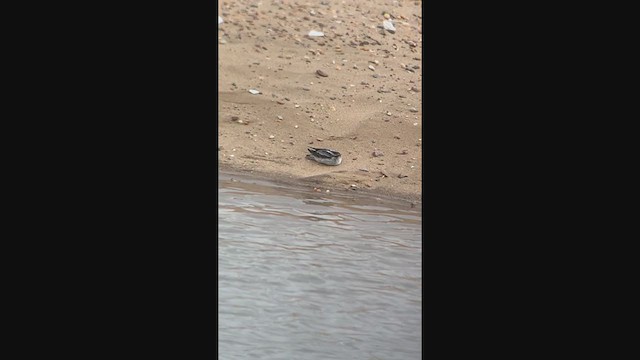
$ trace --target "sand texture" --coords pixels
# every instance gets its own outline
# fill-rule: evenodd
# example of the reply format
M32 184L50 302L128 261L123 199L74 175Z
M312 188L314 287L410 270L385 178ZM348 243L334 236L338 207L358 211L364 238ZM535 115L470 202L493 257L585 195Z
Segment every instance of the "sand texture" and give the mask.
M224 22L218 27L219 71L219 146L218 153L220 168L266 175L275 179L296 181L324 191L344 190L376 193L421 202L422 172L422 68L421 1L307 1L235 0L218 3ZM338 150L343 156L343 163L337 166L326 166L306 158L308 146ZM397 31L391 32L383 28L384 20L390 20ZM324 37L308 37L311 30L324 32ZM258 90L260 94L252 94L249 89Z

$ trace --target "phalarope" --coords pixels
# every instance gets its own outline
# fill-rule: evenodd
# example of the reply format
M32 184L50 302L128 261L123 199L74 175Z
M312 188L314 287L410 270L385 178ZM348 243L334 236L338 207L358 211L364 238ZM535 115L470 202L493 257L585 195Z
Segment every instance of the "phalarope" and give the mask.
M310 147L307 149L310 153L306 157L325 165L334 166L340 165L342 161L342 157L340 153L334 150L328 149L322 149Z

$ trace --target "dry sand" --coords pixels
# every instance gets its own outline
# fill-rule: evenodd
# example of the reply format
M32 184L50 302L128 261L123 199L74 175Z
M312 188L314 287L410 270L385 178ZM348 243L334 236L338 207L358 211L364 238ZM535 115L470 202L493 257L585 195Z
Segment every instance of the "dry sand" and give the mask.
M219 67L219 169L250 172L276 179L307 184L319 191L345 190L391 196L418 202L422 201L422 68L421 1L348 0L343 1L233 0L218 3L224 22L218 29ZM307 146L335 149L343 154L343 163L338 166L325 166L307 159ZM381 28L385 15L394 22L395 34ZM308 37L310 30L324 31L325 37ZM248 89L260 90L260 94L252 95ZM317 74L318 69L325 73L326 77Z

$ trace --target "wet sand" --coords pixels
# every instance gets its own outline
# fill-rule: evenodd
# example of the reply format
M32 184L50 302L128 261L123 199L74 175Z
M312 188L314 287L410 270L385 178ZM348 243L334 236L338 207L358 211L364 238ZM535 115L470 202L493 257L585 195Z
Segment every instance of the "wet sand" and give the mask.
M219 69L219 106L218 153L220 170L252 173L282 181L305 184L322 192L348 190L396 197L421 202L422 170L422 68L421 1L254 1L220 1L219 6L224 22L218 27ZM335 149L343 154L343 163L338 166L326 166L306 159L308 146ZM383 21L389 19L397 31L391 32L382 28ZM324 37L308 37L311 30L324 32ZM250 89L259 90L257 95L250 93Z

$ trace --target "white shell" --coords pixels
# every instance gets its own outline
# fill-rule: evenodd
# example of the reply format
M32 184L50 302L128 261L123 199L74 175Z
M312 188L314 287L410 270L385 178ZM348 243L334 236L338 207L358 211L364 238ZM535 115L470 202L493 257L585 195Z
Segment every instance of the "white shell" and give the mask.
M312 30L311 30L308 35L308 36L313 37L320 37L325 36L323 32Z
M396 30L396 29L393 24L391 20L385 20L384 22L383 20L383 25L384 29L385 29L391 32L395 32Z
M220 16L218 16L218 24L222 24L223 22L223 18Z
M255 94L260 94L260 91L255 89L249 89L248 91L252 94L257 95Z

